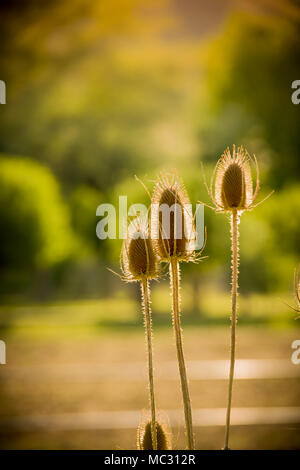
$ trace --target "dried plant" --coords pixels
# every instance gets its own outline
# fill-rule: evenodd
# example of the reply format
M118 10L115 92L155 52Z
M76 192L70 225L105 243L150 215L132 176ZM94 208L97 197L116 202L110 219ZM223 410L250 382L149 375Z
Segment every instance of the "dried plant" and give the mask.
M152 449L157 449L158 443L158 429L156 425L156 414L154 388L153 369L152 327L151 308L150 291L149 280L158 278L160 273L158 259L153 249L150 238L148 236L147 221L142 221L137 218L131 225L131 231L129 231L127 237L124 241L121 252L121 269L123 273L122 279L128 282L140 282L142 297L142 308L144 316L148 361L148 369L149 387L151 414L151 432L153 445Z
M147 420L139 425L137 432L137 450L154 450L151 428L151 421ZM156 421L157 445L155 450L171 450L171 434L167 425L164 423Z
M190 203L185 187L181 180L174 174L171 180L165 175L161 175L156 183L151 200L151 234L154 248L157 254L162 261L170 262L170 259L175 257L179 261L194 261L196 257L194 249L195 239L195 228L192 214L187 209ZM162 210L165 206L170 214L170 218L164 222L163 218L163 214ZM170 212L170 208L175 209ZM165 222L169 222L168 227Z
M194 450L194 439L192 425L192 414L184 356L181 324L180 317L180 261L195 261L200 258L196 254L194 250L196 235L192 213L186 209L190 203L187 193L181 180L175 175L170 179L162 174L156 183L153 193L151 204L151 233L154 249L158 257L163 261L169 263L169 267L172 301L172 318L175 337L184 408L185 420L187 434L188 448ZM164 204L167 207L169 216L168 221L168 227L165 226L162 210Z
M210 207L218 212L229 213L231 226L231 248L232 288L231 292L232 300L231 333L231 343L230 366L227 410L226 419L225 442L224 449L228 449L230 424L230 420L235 359L236 339L237 306L238 286L239 246L239 232L238 228L241 214L245 211L251 210L266 199L255 205L255 201L259 191L259 170L256 158L251 158L247 151L241 147L237 148L234 145L232 155L228 147L217 163L213 173L209 188L205 179L205 185L209 195L215 207ZM256 171L256 186L254 192L251 167L253 163ZM266 197L270 197L271 193Z

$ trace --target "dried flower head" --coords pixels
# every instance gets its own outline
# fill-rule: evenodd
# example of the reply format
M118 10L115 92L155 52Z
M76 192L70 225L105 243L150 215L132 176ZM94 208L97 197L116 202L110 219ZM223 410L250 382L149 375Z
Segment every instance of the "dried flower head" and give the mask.
M151 235L155 252L162 261L169 261L171 257L175 257L179 260L188 261L193 259L196 234L190 201L183 183L175 173L170 180L166 175L161 175L155 186L151 202Z
M151 430L151 421L144 421L138 428L137 433L137 450L153 450ZM166 426L156 421L157 443L157 450L169 450L171 449L169 436L169 432L166 431Z
M127 237L124 241L121 252L121 269L123 273L123 279L129 282L139 281L145 279L156 279L159 275L159 261L154 251L151 240L148 236L148 231L145 220L143 222L137 218L132 224L131 228L128 232Z
M255 157L252 159L246 150L242 147L236 148L234 145L232 155L228 147L217 163L212 176L209 189L205 179L205 185L212 200L214 205L213 209L219 212L230 213L231 232L232 288L231 294L232 302L231 329L231 344L230 365L228 389L228 395L225 432L225 442L224 449L228 449L232 400L232 392L233 386L236 342L237 302L238 290L239 246L239 225L240 215L245 211L250 210L259 204L254 204L259 190L259 171L257 161ZM251 170L251 163L255 163L256 175L256 186L254 192Z
M226 212L238 211L239 213L256 207L255 202L259 189L259 171L257 161L255 157L252 159L246 150L241 147L237 148L233 145L233 150L232 155L228 147L222 156L218 161L212 176L209 189L205 182L210 197L214 204L217 211ZM256 186L253 192L253 183L251 169L251 164L254 164L256 172Z

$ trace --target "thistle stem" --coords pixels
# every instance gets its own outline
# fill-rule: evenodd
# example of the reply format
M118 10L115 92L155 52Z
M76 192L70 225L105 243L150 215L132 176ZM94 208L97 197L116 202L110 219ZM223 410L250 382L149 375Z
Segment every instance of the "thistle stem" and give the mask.
M233 382L234 376L236 341L237 304L238 286L239 245L238 239L239 237L238 225L239 221L239 216L237 210L231 212L231 246L232 260L231 264L232 270L232 288L231 292L232 296L232 305L231 328L231 340L230 363L230 368L228 390L228 397L226 418L225 441L224 450L228 450L229 435L232 397Z
M180 295L179 290L180 274L178 261L176 257L171 257L170 264L170 274L172 298L172 316L176 342L177 356L180 375L181 385L184 407L185 421L187 434L188 446L188 450L194 450L194 439L192 427L192 422L191 405L188 386L182 340L182 331L180 321Z
M148 368L149 390L149 394L151 410L151 434L152 440L153 450L157 450L157 440L156 417L155 400L154 391L153 368L152 338L152 322L151 317L150 296L150 292L149 283L147 279L143 279L141 282L142 298L142 304L143 308L145 329L146 335L146 339L148 359Z

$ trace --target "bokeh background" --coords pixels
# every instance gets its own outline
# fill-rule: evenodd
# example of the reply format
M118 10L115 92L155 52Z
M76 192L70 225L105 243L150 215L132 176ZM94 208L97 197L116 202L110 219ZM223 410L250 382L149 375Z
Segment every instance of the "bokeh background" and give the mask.
M176 170L182 176L194 204L199 200L209 202L202 182L201 161L208 176L226 146L243 145L258 158L261 171L261 199L275 188L273 196L252 212L242 216L241 245L238 372L234 390L232 448L300 448L300 365L291 365L292 342L300 337L299 322L283 301L293 304L293 275L299 261L300 165L300 107L291 102L291 83L300 77L300 9L298 0L240 0L117 0L29 1L14 0L1 2L0 78L7 83L7 104L0 107L0 338L6 342L8 364L0 366L0 448L79 448L134 449L137 422L147 413L146 359L138 286L124 284L106 268L118 270L120 241L96 239L96 207L102 203L118 204L119 195L128 195L128 203L148 202L146 192L133 176L138 175L151 190L158 172ZM205 218L208 236L205 254L209 257L198 265L183 265L182 294L184 335L194 413L197 448L222 448L223 442L229 347L230 279L229 220L206 209ZM169 287L166 279L152 285L157 381L157 402L162 418L172 426L174 448L184 448L185 444L174 343L171 328Z

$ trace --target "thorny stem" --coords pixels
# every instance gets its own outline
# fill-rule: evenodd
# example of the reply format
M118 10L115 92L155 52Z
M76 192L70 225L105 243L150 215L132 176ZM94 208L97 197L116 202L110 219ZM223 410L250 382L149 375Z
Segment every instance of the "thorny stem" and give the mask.
M231 212L231 243L232 261L231 265L232 269L232 305L231 328L231 342L230 363L230 367L228 391L228 396L226 420L225 441L224 450L228 450L230 423L232 396L235 360L236 340L237 303L238 285L239 248L239 244L238 240L239 236L238 226L239 220L239 216L237 210Z
M177 355L180 375L183 401L188 444L188 449L193 450L194 448L194 439L192 427L192 419L191 408L185 364L182 340L182 333L180 321L180 303L179 282L180 278L179 265L178 261L176 257L171 257L170 264L171 294L172 292L172 316L176 342Z
M149 283L147 279L143 279L141 282L142 298L142 302L144 317L148 358L148 367L149 389L150 396L151 416L151 434L152 440L153 450L157 450L157 441L156 418L155 402L154 389L153 370L152 347L152 326L151 315L150 298L150 294Z

